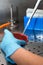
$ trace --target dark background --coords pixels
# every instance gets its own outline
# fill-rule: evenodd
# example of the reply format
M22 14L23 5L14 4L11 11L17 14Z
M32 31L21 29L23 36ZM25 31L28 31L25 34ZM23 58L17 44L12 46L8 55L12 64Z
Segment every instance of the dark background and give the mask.
M10 7L12 3L13 5L13 15L14 21L16 18L19 22L19 23L23 22L23 18L26 12L26 9L29 8L34 8L35 4L37 0L0 0L0 24L4 23L9 20L10 20ZM39 6L38 9L43 9L43 0L42 1Z

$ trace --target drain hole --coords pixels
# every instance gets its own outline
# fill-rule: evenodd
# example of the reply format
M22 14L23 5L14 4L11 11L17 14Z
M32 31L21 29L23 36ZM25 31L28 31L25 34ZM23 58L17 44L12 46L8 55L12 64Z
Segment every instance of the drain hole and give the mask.
M40 48L40 46L37 47Z
M5 64L0 64L3 65Z
M30 49L27 51L32 51Z
M39 38L41 38L40 36Z
M37 48L32 48L35 49Z
M33 53L35 53L34 51Z
M40 52L40 50L36 51L39 52Z

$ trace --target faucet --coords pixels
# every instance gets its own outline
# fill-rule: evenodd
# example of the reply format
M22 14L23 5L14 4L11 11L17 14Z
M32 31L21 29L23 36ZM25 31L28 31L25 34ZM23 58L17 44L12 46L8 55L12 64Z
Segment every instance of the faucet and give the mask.
M11 15L11 19L10 20L11 24L10 29L13 30L13 25L14 27L13 22L13 5L11 5L10 11Z

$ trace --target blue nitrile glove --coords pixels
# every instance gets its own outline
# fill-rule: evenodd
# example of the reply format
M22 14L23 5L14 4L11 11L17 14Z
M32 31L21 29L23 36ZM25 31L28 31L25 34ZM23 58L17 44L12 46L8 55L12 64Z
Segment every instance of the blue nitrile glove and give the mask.
M5 52L6 56L6 58L9 62L14 63L9 57L9 56L19 48L22 47L17 44L23 45L27 43L26 42L22 40L17 39L13 36L11 32L6 29L4 31L4 35L1 45L2 50Z
M14 63L13 60L10 59L10 55L11 55L16 52L17 48L18 49L22 47L18 44L17 45L17 40L15 40L14 35L13 37L12 33L7 30L4 30L4 35L3 39L1 43L1 48L4 52L6 54L6 58L9 62Z
M17 39L15 37L16 42L20 45L25 45L26 43L26 41Z

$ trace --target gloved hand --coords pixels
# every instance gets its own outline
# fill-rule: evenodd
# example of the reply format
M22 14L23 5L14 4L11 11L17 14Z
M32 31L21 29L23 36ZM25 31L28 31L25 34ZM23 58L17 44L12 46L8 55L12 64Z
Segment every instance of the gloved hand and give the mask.
M13 36L11 32L6 29L4 31L4 35L3 39L1 43L1 48L4 52L6 54L6 58L9 62L14 63L13 60L10 59L10 55L12 55L15 51L16 53L17 48L18 49L22 47L18 44L23 43L26 41L22 41L17 39Z

